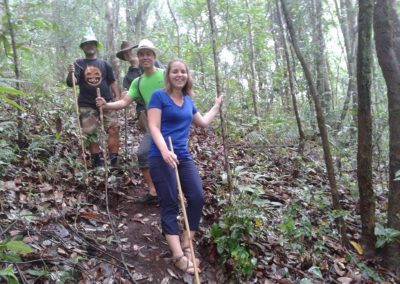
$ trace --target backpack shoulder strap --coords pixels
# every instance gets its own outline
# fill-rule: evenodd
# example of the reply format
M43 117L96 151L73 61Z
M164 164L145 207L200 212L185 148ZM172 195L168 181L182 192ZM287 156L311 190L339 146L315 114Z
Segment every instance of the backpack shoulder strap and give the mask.
M137 85L138 89L139 95L143 101L143 97L142 94L140 90L140 83L142 78L142 74L141 76L139 76Z

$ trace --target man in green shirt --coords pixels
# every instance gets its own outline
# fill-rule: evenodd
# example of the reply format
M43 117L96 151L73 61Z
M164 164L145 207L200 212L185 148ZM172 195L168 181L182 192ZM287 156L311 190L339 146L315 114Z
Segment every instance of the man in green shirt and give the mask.
M127 95L120 100L115 102L107 102L101 98L97 98L96 103L97 107L103 107L103 109L122 109L128 106L133 101L143 100L147 108L152 93L156 90L164 87L164 74L163 70L155 68L155 62L158 51L150 40L145 39L139 42L139 46L132 51L138 56L140 66L143 68L144 73L132 82ZM149 191L143 198L139 199L139 202L146 203L155 203L157 200L157 194L149 172L148 153L150 146L151 136L148 128L141 142L137 153L139 165L145 181L148 186Z

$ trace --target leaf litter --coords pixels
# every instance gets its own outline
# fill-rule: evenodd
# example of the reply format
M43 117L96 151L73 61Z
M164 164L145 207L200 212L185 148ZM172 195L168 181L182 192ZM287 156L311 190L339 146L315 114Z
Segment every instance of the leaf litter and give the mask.
M132 279L138 283L193 283L193 277L176 269L170 261L171 257L160 227L158 207L134 203L135 198L146 193L139 171L129 159L125 158L125 171L111 174L109 190L110 208L118 239L114 237L105 208L104 179L94 171L90 173L91 183L89 189L84 186L79 171L72 168L60 173L57 178L46 178L45 169L32 168L32 163L24 161L17 173L8 175L0 184L1 209L0 228L0 241L10 240L21 240L32 248L33 252L22 255L16 275L28 283L132 283ZM276 148L270 148L265 152L245 141L242 149L232 149L231 163L238 166L236 178L243 184L256 184L264 189L262 196L264 209L268 214L268 220L264 225L268 235L258 238L252 245L252 251L257 258L256 270L248 283L366 283L378 279L393 284L400 279L372 262L377 275L372 275L369 271L360 269L356 264L363 260L357 234L352 235L354 251L350 251L341 245L336 235L317 231L322 225L334 230L323 208L315 207L315 202L326 203L327 187L325 172L321 167L303 168L302 175L297 179L292 179L290 170L296 153L293 149L282 146L285 155L281 155ZM199 235L195 244L202 258L202 281L206 283L227 283L231 272L230 260L223 264L207 233L211 224L219 220L224 203L216 192L223 184L223 150L221 142L212 131L195 129L193 133L190 147L203 179L206 204L203 213L203 221ZM307 221L310 225L302 235L289 235L283 237L280 227L293 204L298 204L298 212L291 213L296 228L302 228L302 222ZM355 233L359 231L359 219L349 216L350 229ZM75 136L71 136L69 142L62 145L64 155L70 155L67 147L73 148ZM342 190L345 202L351 209L356 203ZM132 137L132 144L138 143L139 134L133 130ZM120 250L125 255L127 271L120 258ZM304 194L304 188L308 188L312 195ZM306 220L300 221L301 216L311 216ZM313 146L308 151L316 151Z

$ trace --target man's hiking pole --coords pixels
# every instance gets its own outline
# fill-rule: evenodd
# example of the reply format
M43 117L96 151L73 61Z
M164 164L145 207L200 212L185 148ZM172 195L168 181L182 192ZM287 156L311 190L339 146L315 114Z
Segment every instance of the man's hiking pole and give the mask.
M100 118L101 130L101 143L100 143L103 149L105 155L103 155L107 158L108 157L108 148L105 142L106 133L105 131L104 124L104 120L103 107L99 107ZM106 159L105 159L104 163L104 167L106 172L106 178L105 182L107 183L108 179L108 168L107 159ZM96 87L96 91L97 97L101 97L100 89Z
M108 186L108 165L107 160L106 158L104 162L105 174L104 182L105 184L105 193L106 209L111 229L113 233L115 240L119 243L121 242L116 232L114 222L112 219L109 207ZM103 107L99 107L100 118L101 128L101 142L100 144L104 151L106 157L108 157L108 152L107 143L105 142L106 132L104 126L104 120ZM132 281L132 283L137 283L137 282L133 277L129 270L122 252L122 246L118 245L121 258L123 265L124 265L125 271L129 276ZM97 97L101 97L100 89L96 87L96 91Z
M80 120L79 110L78 103L78 99L75 82L75 76L73 72L71 72L71 75L73 88L75 100L75 108L77 117L77 121L79 134L79 141L80 139L81 148L84 164L85 175L84 180L85 180L85 184L88 185L88 174L86 158L84 143L82 132L82 130Z
M128 108L127 106L124 110L124 131L125 135L124 144L126 159L127 159L129 151L128 150L128 142L127 138L128 134L128 126L127 128L128 121L127 123L128 115ZM127 89L124 89L124 93L126 90ZM126 93L125 95L127 95Z
M178 188L179 196L180 201L184 218L185 225L187 232L187 233L189 240L189 245L192 257L192 261L195 273L195 277L196 281L197 284L200 284L200 282L196 261L195 256L191 235L188 219L185 206L184 197L181 186L179 177L179 173L177 167L175 167L175 171ZM174 153L172 141L171 137L169 135L169 140L170 150Z

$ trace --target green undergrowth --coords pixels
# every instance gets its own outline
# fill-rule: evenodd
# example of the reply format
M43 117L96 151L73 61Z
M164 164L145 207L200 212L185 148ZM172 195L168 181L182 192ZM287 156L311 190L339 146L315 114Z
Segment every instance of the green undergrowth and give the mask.
M263 211L263 201L260 197L261 192L260 188L248 186L243 186L238 188L238 193L233 196L231 202L224 204L219 221L215 223L211 226L210 235L213 242L216 246L218 253L223 263L231 267L233 274L236 279L248 279L253 273L257 263L256 255L253 249L257 238L262 238L266 233L264 225L266 217Z
M5 268L0 270L0 279L2 277L7 280L7 283L11 284L15 284L19 283L18 279L14 272L13 267L13 263L21 262L21 255L31 253L32 249L28 245L21 241L13 240L6 240L1 242L0 243L0 261L8 262L10 264Z
M241 159L233 171L233 184L235 189L232 194L221 192L217 194L219 212L218 219L213 223L209 234L210 242L214 245L226 272L230 279L242 283L252 283L258 279L274 277L274 272L269 270L275 263L265 263L269 256L279 256L282 271L286 271L283 276L297 283L322 283L327 279L336 279L338 276L331 272L337 266L336 262L340 262L344 269L339 273L348 273L349 277L360 275L362 281L382 281L386 279L376 271L376 267L363 261L356 250L350 250L342 246L336 223L337 217L343 217L348 224L359 224L359 217L352 212L358 197L352 194L352 189L357 186L350 172L342 175L340 181L347 180L346 186L339 189L347 193L341 197L345 205L340 212L332 209L329 187L325 175L323 162L311 158L306 161L301 160L301 175L295 179L291 178L291 172L293 155L286 148L272 149L267 152L257 153L256 149L250 148L242 150L235 149L231 151ZM378 238L377 247L394 240L398 233L386 229L378 224L376 233ZM312 146L306 148L306 155L313 157L315 150ZM274 196L282 199L284 203L275 202ZM286 266L286 262L294 259L294 263ZM279 244L268 248L270 243ZM262 274L259 267L265 267ZM353 238L356 243L361 241ZM297 273L298 268L302 273ZM354 226L353 230L359 230Z

